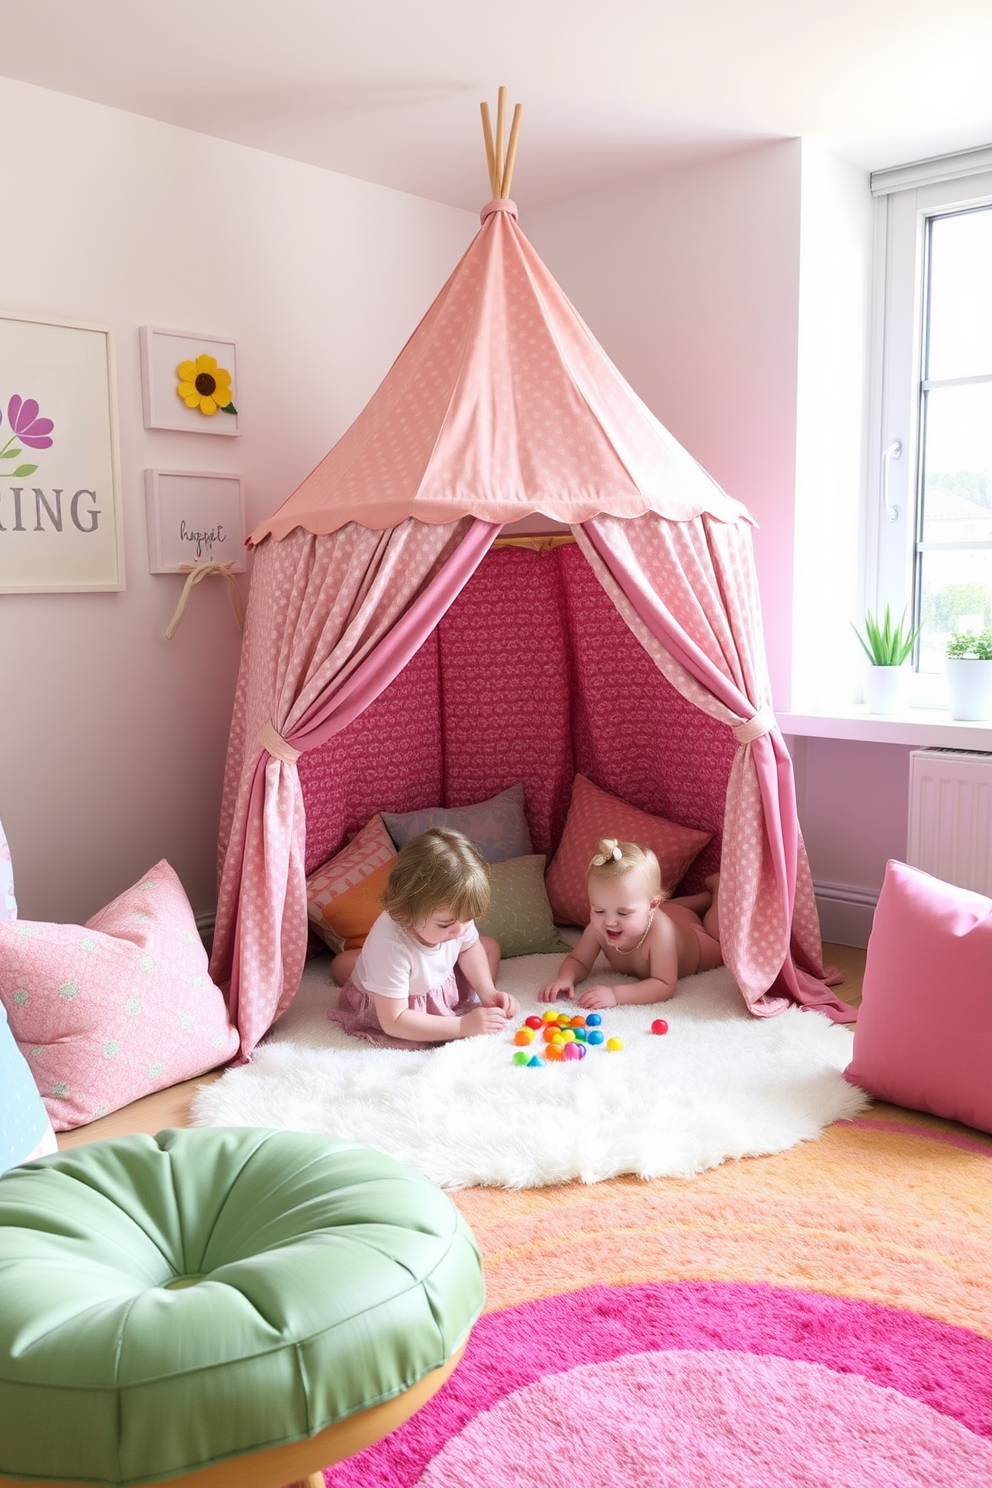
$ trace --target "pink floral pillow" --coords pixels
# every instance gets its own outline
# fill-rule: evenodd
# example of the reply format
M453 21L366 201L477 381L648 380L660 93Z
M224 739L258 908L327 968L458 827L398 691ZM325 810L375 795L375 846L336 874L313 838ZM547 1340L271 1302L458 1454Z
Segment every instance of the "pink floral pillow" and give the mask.
M56 1130L65 1130L92 1120L156 1090L196 1076L232 1058L239 1046L238 1033L230 1026L225 1000L207 974L207 958L182 884L164 860L82 927L20 920L0 921L0 997L19 1048L28 1062Z
M587 870L599 839L605 836L633 842L653 850L658 857L664 890L670 893L681 880L694 860L711 839L712 834L680 825L645 812L597 787L585 775L577 774L574 779L572 797L562 839L547 874L547 889L556 923L585 925L590 917L586 881Z

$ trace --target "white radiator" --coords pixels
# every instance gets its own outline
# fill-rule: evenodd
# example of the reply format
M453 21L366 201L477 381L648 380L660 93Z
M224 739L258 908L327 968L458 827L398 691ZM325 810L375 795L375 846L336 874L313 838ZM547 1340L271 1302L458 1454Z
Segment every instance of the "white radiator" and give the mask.
M942 880L992 897L992 754L936 748L910 751L908 862Z

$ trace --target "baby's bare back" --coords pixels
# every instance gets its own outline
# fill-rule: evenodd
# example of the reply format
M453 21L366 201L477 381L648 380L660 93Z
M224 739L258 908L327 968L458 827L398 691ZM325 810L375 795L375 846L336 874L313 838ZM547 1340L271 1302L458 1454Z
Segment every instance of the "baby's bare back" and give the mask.
M678 974L679 978L697 973L701 958L700 933L702 929L702 923L699 916L683 905L664 903L659 908L672 922L675 928L678 962Z

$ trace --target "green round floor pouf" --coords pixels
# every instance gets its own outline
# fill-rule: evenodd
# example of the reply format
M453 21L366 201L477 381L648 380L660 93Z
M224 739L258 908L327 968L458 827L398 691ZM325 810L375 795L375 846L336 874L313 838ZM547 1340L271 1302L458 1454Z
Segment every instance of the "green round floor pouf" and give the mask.
M449 1358L465 1339L482 1306L481 1262L469 1229L450 1200L428 1180L386 1156L358 1145L307 1134L238 1128L172 1131L98 1142L17 1168L0 1178L0 1475L131 1486L179 1476L219 1461L310 1437L338 1420L399 1395Z

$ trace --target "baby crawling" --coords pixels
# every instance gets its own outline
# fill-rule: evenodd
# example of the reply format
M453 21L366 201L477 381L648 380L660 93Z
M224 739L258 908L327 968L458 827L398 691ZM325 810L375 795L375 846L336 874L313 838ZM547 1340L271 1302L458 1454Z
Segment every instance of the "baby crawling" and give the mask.
M575 949L563 960L556 979L541 990L539 999L551 1002L561 995L574 998L576 982L588 978L601 950L612 969L639 979L633 983L588 986L578 1000L583 1007L597 1009L624 1003L643 1004L668 1000L675 994L679 978L723 965L717 907L718 873L707 879L704 893L666 900L662 888L659 864L654 852L632 843L604 837L590 863L587 876L591 919Z

